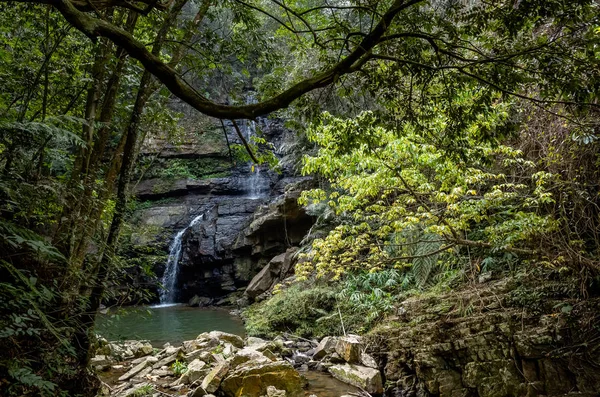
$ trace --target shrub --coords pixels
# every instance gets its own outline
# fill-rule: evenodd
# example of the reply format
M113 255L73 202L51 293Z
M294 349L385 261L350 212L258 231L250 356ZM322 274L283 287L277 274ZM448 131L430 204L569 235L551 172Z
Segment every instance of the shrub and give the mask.
M297 283L276 294L269 300L253 305L243 313L246 320L246 328L249 335L272 337L281 332L290 332L303 337L321 337L327 335L341 335L344 330L348 332L359 328L361 323L360 314L353 312L348 302L339 300L340 285L338 283L331 285L323 283L316 283L311 284L307 282ZM343 328L340 320L340 316L343 320Z
M175 363L172 364L171 368L175 375L179 376L187 372L187 364L176 359Z

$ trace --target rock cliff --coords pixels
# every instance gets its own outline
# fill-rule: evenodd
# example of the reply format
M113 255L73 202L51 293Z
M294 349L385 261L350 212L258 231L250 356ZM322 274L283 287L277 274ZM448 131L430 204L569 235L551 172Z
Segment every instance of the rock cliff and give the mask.
M282 161L282 172L277 173L264 167L260 170L243 161L232 157L227 143L240 143L234 132L226 128L227 140L219 126L205 125L200 133L188 130L178 145L172 145L170 140L155 137L147 140L140 163L147 164L135 188L138 205L133 217L129 243L122 252L124 259L137 265L133 269L151 268L160 280L165 270L170 244L177 233L184 229L176 286L178 302L186 302L195 296L210 297L195 302L228 304L234 302L235 296L228 300L220 299L239 290L238 296L257 273L275 256L298 244L313 223L313 219L296 203L301 190L312 185L310 179L295 176L293 167L285 166L292 163L286 150L295 140L294 134L283 128L280 121L261 119L259 123L264 137L272 143L276 154ZM135 269L132 274L139 285L151 283L151 289L158 290L160 286ZM189 222L201 215L201 219L191 226Z
M589 299L573 305L572 300L548 298L544 304L549 310L539 311L530 304L519 308L510 304L521 291L513 282L505 280L488 285L480 285L461 292L408 300L403 302L398 316L387 320L382 326L370 334L371 353L376 357L388 385L386 395L395 397L448 396L498 397L505 396L561 396L566 395L595 396L600 389L598 327L600 299Z

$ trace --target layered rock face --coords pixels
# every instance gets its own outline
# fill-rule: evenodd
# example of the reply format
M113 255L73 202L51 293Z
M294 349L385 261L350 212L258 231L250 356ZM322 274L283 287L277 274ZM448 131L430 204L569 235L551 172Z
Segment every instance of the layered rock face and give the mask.
M490 397L513 396L561 396L566 395L593 396L600 390L600 373L597 368L599 343L590 343L590 334L596 334L600 300L592 299L581 304L575 316L568 315L559 308L554 313L534 314L526 309L516 309L506 305L511 286L504 282L494 286L433 298L409 300L403 303L400 315L370 335L371 351L379 363L388 385L386 395L397 397L436 396L471 396Z
M314 221L296 202L302 189L310 187L311 180L295 176L289 167L279 174L265 168L259 172L246 163L233 164L223 131L213 127L200 135L187 133L179 146L170 145L159 139L150 139L143 154L152 164L136 186L135 194L142 203L134 216L130 247L123 255L152 268L159 277L164 273L171 242L178 232L185 229L183 234L176 288L176 302L186 302L195 296L211 299L194 299L197 304L233 303L233 299L224 301L220 298L239 290L243 290L257 273L275 256L298 244ZM261 128L267 138L274 143L277 155L285 161L285 148L296 138L277 122L262 120ZM237 137L229 130L227 139L232 143L236 143ZM140 285L145 282L142 276L138 276Z

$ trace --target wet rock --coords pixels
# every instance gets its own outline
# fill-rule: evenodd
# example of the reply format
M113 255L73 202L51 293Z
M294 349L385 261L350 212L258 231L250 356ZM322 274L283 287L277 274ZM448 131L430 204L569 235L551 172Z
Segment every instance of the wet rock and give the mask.
M328 370L332 376L341 381L363 389L369 393L376 394L381 394L383 391L382 377L379 371L375 369L351 364L345 364L343 365L337 365L331 366Z
M273 386L286 392L288 397L300 397L304 395L302 388L303 382L298 372L287 362L280 361L268 363L250 363L237 368L224 379L221 385L221 390L225 396L230 397L242 396L253 397L258 397L266 395L268 386Z

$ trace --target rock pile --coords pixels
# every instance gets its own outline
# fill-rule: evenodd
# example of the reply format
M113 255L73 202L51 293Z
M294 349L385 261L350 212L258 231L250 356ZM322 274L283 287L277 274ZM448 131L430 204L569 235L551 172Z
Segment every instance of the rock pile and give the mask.
M186 395L190 397L210 396L214 394L227 397L303 397L306 383L300 372L311 370L328 372L337 379L360 388L369 393L378 394L383 392L382 379L376 361L366 354L358 336L328 337L319 342L290 336L280 336L271 341L250 337L245 341L239 336L217 331L200 334L195 340L185 341L179 346L164 345L162 350L154 349L147 341L101 342L96 355L90 363L105 381L104 396L117 397L132 397L170 395Z

